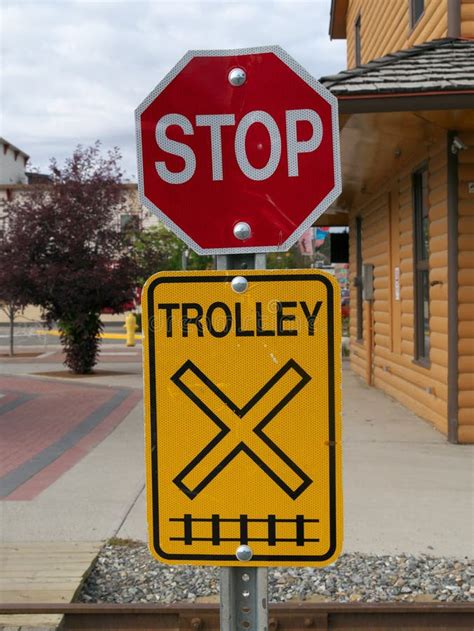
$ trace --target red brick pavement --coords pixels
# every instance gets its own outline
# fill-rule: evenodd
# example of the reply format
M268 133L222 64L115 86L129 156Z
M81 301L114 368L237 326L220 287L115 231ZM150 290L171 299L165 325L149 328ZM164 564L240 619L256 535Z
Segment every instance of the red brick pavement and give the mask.
M75 464L89 451L109 434L125 417L141 398L141 392L130 388L104 387L86 384L68 383L23 377L0 377L0 391L4 396L0 398L0 490L2 499L15 500L29 500L35 497Z

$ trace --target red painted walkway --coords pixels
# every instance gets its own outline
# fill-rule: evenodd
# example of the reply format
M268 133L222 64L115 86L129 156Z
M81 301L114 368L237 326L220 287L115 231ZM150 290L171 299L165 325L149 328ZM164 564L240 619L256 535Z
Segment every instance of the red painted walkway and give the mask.
M127 415L141 398L141 391L128 388L94 386L87 384L68 383L24 377L1 376L0 381L0 427L0 498L10 500L31 500L68 470L109 434Z

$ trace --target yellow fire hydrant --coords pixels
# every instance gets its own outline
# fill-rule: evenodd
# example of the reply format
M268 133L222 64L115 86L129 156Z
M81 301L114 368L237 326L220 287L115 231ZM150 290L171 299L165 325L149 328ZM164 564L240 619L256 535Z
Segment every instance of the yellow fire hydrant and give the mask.
M126 315L124 327L126 331L126 346L131 347L135 346L135 333L137 329L136 316L131 312Z

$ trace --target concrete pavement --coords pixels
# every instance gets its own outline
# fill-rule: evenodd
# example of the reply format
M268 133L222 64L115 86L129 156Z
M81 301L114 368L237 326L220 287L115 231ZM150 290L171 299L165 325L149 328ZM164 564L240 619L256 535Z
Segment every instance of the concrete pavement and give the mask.
M12 360L3 358L0 382L0 490L0 602L67 602L72 600L103 542L118 530L143 487L143 468L139 455L143 451L141 401L141 350L104 345L99 370L93 377L71 377L64 369L60 347L49 344L47 349L32 347L18 350L24 354ZM0 616L0 629L5 623L10 628L36 626L57 628L58 616ZM128 468L129 454L137 454L130 459L135 465ZM34 358L28 355L35 352L40 354Z
M461 557L473 554L473 447L447 443L445 438L428 424L377 390L368 387L348 369L344 367L344 435L345 550L373 553L425 553ZM6 501L1 504L1 536L3 541L40 540L88 541L101 540L115 535L146 540L142 405L138 402L107 436L31 501ZM138 350L115 345L105 347L97 375L74 380L74 387L103 386L141 390L141 365ZM17 375L58 374L62 365L50 362L54 355L35 363L18 361L4 363L3 372ZM70 379L55 379L53 383L66 384L71 392ZM133 363L124 353L135 352ZM42 376L35 378L45 383L53 381ZM34 400L28 404L34 409Z
M17 467L4 473L0 481L10 490L14 476L18 479L28 471L32 472L31 478L15 488L0 505L0 532L2 541L100 541L115 534L143 486L143 421L141 401L141 358L139 349L135 351L134 363L124 362L124 355L118 354L112 366L110 360L114 356L106 355L101 361L96 376L68 378L63 366L55 362L55 354L28 364L21 359L3 362L3 373L1 391L5 394L23 388L23 396L37 396L3 415L4 425L2 442L9 451L21 452L23 456ZM38 424L44 436L39 446L37 435L32 446L28 436ZM113 348L120 354L125 347ZM38 495L35 491L40 483L42 488ZM62 416L62 427L57 426ZM106 353L113 352L107 347Z
M344 551L380 554L423 553L436 556L463 557L474 557L473 463L474 447L448 444L443 436L428 424L382 393L367 386L349 370L346 363L343 374L343 419L344 515ZM118 533L118 537L146 540L145 492L141 492Z

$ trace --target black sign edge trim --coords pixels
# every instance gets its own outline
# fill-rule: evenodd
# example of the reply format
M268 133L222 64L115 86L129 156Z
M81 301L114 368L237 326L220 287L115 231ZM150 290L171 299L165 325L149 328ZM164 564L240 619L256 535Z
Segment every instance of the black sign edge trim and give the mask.
M269 281L273 280L294 281L319 280L326 286L328 303L328 384L329 431L330 529L330 545L328 551L321 555L253 555L252 562L276 561L322 562L332 557L337 548L337 521L336 517L337 501L336 489L335 398L334 367L334 301L333 286L329 279L318 273L312 274L289 274L285 275L263 274L249 274L253 281ZM158 284L197 282L229 282L233 279L230 274L216 276L165 276L154 279L149 285L147 291L148 325L154 322L153 305L153 292ZM236 561L235 555L170 554L160 549L159 528L158 520L153 521L153 541L149 544L160 559L180 561ZM157 440L157 416L150 404L150 429L152 480L152 495L154 506L159 507L158 487ZM151 400L156 400L155 353L154 326L148 332L148 344L147 344L150 373L149 395Z

